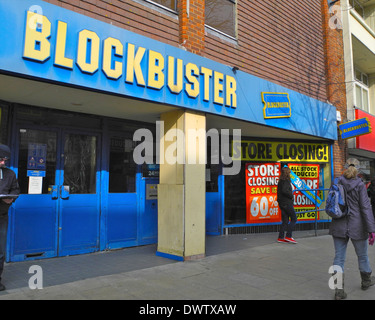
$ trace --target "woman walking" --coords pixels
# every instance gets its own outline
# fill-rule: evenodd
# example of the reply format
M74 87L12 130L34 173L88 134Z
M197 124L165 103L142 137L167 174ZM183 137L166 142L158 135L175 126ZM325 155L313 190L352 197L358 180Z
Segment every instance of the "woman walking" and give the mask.
M277 191L277 199L280 209L281 209L282 223L280 227L279 234L277 241L281 243L298 243L293 239L292 235L297 219L293 204L293 191L291 181L290 173L291 171L289 167L285 165L281 170L281 173L279 179ZM286 230L286 236L284 235Z
M338 266L342 277L342 287L335 289L335 300L345 299L347 295L344 290L344 267L346 256L347 245L350 238L358 258L358 263L361 279L361 288L364 290L375 284L375 278L371 275L372 271L370 265L367 252L368 250L368 244L373 245L374 241L375 223L365 185L358 176L359 162L357 159L349 158L345 166L346 169L343 175L339 178L339 182L343 185L346 192L346 202L349 210L347 215L341 218L332 220L329 232L333 237L335 251L334 268Z

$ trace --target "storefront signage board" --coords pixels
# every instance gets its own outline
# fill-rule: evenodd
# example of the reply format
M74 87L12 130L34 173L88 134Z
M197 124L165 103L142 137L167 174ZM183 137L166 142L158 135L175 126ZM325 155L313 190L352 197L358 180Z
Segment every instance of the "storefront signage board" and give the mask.
M266 119L283 118L287 118L291 117L292 113L291 104L290 105L289 95L286 93L280 93L262 92L262 101L264 105L264 118Z
M295 142L262 141L252 140L246 140L238 141L234 140L232 144L232 152L234 160L251 161L274 161L297 162L303 161L306 162L329 162L329 148L328 144L315 143Z
M340 134L342 139L347 139L356 137L368 134L372 132L371 124L368 118L364 117L356 120L344 123L339 126Z

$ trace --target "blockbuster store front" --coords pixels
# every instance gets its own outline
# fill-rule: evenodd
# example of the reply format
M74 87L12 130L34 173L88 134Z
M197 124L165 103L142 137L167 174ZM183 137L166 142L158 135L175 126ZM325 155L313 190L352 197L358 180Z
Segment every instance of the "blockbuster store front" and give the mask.
M158 243L158 255L180 259L204 255L204 234L222 234L224 226L280 223L280 218L274 194L281 165L288 164L307 188L327 187L330 183L332 167L331 144L337 137L336 109L330 105L222 64L111 25L41 1L0 2L1 21L0 80L1 142L11 146L12 156L9 165L17 174L22 194L9 210L8 261L18 261L86 253L103 250ZM207 133L195 146L205 161L191 165L189 148L182 152L183 161L179 162L180 133L187 136L190 130ZM296 198L302 209L310 208L313 200L302 194ZM312 217L300 216L304 222ZM170 128L176 130L169 137Z

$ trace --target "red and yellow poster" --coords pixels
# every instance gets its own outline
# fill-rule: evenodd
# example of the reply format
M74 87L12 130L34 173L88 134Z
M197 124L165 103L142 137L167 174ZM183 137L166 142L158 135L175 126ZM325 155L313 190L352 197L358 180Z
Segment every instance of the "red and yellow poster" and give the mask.
M246 223L264 223L277 222L281 221L281 213L277 203L277 185L279 180L280 170L280 163L247 163L245 168L246 176Z
M245 168L246 180L246 223L250 224L257 223L281 222L281 212L277 200L277 186L279 179L281 167L279 163L247 163ZM289 164L289 168L311 189L319 189L319 164ZM303 212L306 211L315 210L315 206L313 202L306 197L301 191L294 191L294 206L297 216L298 221L314 221L316 212ZM320 219L318 213L317 219Z
M289 164L289 168L302 180L304 181L308 188L313 189L319 189L319 164ZM306 197L301 191L296 191L293 193L294 197L294 208L297 215L298 221L311 221L315 220L315 216L316 212L305 212L303 211L315 210L315 204ZM317 219L319 219L319 211L318 213Z

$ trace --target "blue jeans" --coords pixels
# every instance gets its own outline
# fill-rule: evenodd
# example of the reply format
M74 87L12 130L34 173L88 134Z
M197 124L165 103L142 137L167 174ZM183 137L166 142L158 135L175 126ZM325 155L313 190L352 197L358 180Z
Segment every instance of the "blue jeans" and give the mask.
M351 239L357 255L358 259L358 264L360 272L372 273L367 252L368 248L368 240L355 240ZM337 265L341 267L344 273L344 266L346 258L346 254L347 246L349 238L341 238L333 237L335 252L334 265Z
M7 238L8 218L8 214L4 214L6 215L0 215L0 281L3 270L6 254L6 242Z
M279 236L279 238L283 239L285 231L286 231L286 237L292 237L292 233L297 222L297 219L293 204L288 204L286 205L279 205L280 209L281 209L282 223L280 227ZM290 218L290 223L289 221Z

